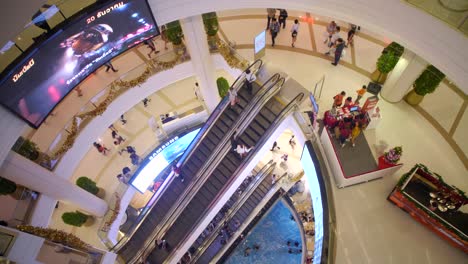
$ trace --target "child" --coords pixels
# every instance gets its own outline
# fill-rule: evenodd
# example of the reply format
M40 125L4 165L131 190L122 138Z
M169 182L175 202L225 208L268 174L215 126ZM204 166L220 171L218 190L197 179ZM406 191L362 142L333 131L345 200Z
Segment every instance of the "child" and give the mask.
M357 97L354 103L355 104L359 104L359 101L363 96L366 92L366 85L363 85L362 88L356 91L357 93Z
M354 126L351 133L351 139L352 147L355 147L355 142L356 138L360 135L362 128L361 130L361 126L357 121L354 125Z
M349 138L351 131L345 127L343 127L342 129L341 127L340 134L340 142L342 149L345 145L345 143L348 138Z

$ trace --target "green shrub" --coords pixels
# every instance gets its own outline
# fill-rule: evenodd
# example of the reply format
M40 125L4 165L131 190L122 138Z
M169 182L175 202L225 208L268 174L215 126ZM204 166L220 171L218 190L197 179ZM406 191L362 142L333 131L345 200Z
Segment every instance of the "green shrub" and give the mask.
M399 44L395 42L391 42L385 49L384 47L383 53L385 53L391 51L395 54L394 55L398 57L399 58L401 57L404 51L404 47Z
M166 24L166 33L167 37L171 43L172 42L175 45L179 45L182 43L183 33L180 23L178 20Z
M219 27L219 25L216 13L215 12L211 12L211 13L202 14L203 21L205 29L206 32L208 36L214 36L217 34Z
M15 183L7 179L0 177L0 195L7 195L11 194L15 192L17 187Z
M418 95L422 95L423 96L430 93L434 92L435 90L443 79L445 78L445 74L441 72L435 67L433 65L429 65L414 82L414 90Z
M382 73L388 73L392 70L393 70L397 63L398 63L399 57L396 56L392 51L388 51L388 52L382 54L379 58L377 62L377 69Z
M84 176L77 179L76 184L83 189L95 195L99 192L99 187L96 186L96 182L95 182L87 177L84 177Z
M87 215L82 213L78 211L74 212L66 212L62 214L62 219L64 222L65 223L74 226L80 227L87 221L88 217Z
M217 82L217 86L219 95L221 98L225 97L228 93L230 87L228 82L225 78L221 77L219 77L216 82Z
M17 153L28 159L33 161L37 159L39 156L39 149L36 143L22 137L19 137L13 148Z

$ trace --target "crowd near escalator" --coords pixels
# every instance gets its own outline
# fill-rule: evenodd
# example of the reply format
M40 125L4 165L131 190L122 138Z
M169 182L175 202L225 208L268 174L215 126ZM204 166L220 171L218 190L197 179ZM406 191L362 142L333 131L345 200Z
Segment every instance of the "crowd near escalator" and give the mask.
M248 105L253 96L244 89L238 90L238 100L235 108L229 107L229 97L224 98L214 111L184 154L177 165L178 177L167 184L154 204L142 221L127 238L123 240L116 246L115 251L127 262L131 262L135 260L135 256L142 254L141 249L147 247L154 239L157 233L170 218L174 217L174 213L183 206L187 194L196 182L197 178L202 172L202 167L205 163L214 154L214 150ZM233 88L244 82L241 75L233 85ZM250 68L259 65L257 60Z
M221 153L217 154L224 158L212 172L202 186L197 190L194 196L174 223L163 236L158 238L171 246L162 250L156 249L152 251L148 258L151 263L162 263L170 257L185 240L208 212L218 201L219 197L223 194L236 178L238 174L254 155L255 151L243 155L233 152L231 146L231 142L225 142L226 144ZM252 111L253 118L248 118L237 128L235 138L237 145L253 147L257 145L262 145L279 124L293 108L303 98L303 94L298 95L292 102L285 107L275 98L273 98L274 93L262 97L263 101L259 100L259 105L256 111ZM284 78L281 81L280 87L284 82ZM277 81L272 86L278 85Z

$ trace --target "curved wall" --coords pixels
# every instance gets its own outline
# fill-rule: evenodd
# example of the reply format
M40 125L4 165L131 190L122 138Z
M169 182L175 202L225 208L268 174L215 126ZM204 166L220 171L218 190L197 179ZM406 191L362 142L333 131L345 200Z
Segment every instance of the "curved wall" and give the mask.
M226 0L211 1L207 0L192 1L188 0L148 0L159 25L175 20L203 13L220 10L250 8L282 7L287 9L304 11L331 17L346 21L350 21L374 32L378 32L410 49L437 67L442 71L466 93L468 93L468 52L468 39L461 33L454 30L441 21L422 11L397 0L374 0L370 1L346 0L290 0L286 1L278 0L240 0L236 1Z

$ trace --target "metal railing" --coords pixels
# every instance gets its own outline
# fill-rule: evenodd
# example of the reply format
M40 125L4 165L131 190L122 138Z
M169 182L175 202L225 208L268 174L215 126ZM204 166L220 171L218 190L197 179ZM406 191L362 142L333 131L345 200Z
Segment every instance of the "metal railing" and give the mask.
M199 146L203 140L228 106L229 104L229 96L225 96L212 113L204 125L190 144L178 162L178 167L183 167ZM192 181L186 189L186 190L182 196L181 194L179 200L175 203L176 207L172 207L170 211L163 220L162 224L166 223L172 219L176 213L184 208L183 203L187 198L194 187L199 181ZM146 218L146 215L129 235L124 237L124 239L120 240L116 246L111 250L116 251L120 250L129 239L130 239ZM166 182L160 187L161 190L160 195L156 199L152 206L148 211L152 210L169 186L173 179ZM242 86L245 80L245 74L241 74L236 80L231 87L237 90ZM149 247L156 236L154 233L147 241L143 249L139 251L134 259L138 259L145 249ZM262 60L257 60L247 68L257 72L262 65ZM164 227L158 225L154 230L160 230ZM204 163L207 167L212 163L208 161ZM199 176L195 176L195 180L199 178ZM202 171L203 167L199 170Z
M263 146L276 129L289 113L290 114L302 101L304 97L304 93L300 93L283 109L275 119L267 130L262 136L257 145ZM237 168L233 174L237 175L245 169L245 168L255 156L255 153L259 150L256 148L250 152L243 162L243 165ZM214 203L216 203L225 192L232 184L236 177L230 179L227 183L225 183L223 188L210 204L205 211L204 214L211 208ZM262 97L262 101L261 101L255 105L260 105L262 108L274 95L273 93L270 97ZM179 250L180 244L173 249L171 254L166 259L170 259L174 257L174 253ZM246 129L250 122L253 118L250 121L241 123L246 127L240 128L238 129L240 130L239 135ZM221 152L221 156L229 151L230 145L226 144L229 146L224 146L223 152ZM197 227L203 219L199 219L193 226ZM276 82L282 82L281 87L284 82L284 78L282 78ZM255 113L254 117L257 115Z
M194 263L213 242L218 236L219 231L224 227L221 223L228 223L237 212L241 208L245 202L266 177L271 173L276 165L271 159L262 169L260 172L244 191L242 193L242 197L237 200L219 222L208 238L206 238L198 248L197 252L193 255L190 263Z
M155 229L157 231L151 239L147 241L145 249L138 252L143 252L133 259L134 260L139 259L141 255L145 255L145 253L153 248L150 246L155 244L150 242L163 236L176 220L178 216L182 213L186 206L208 178L222 159L230 146L229 142L233 133L237 129L237 133L241 134L245 128L240 124L249 123L255 116L255 114L263 104L259 104L260 100L266 96L271 97L278 92L284 82L284 78L282 78L277 74L275 74L258 90L249 104L242 112L235 123L232 125L232 129L227 132L212 153L217 153L217 155L213 155L208 158L195 177L196 180L191 182L184 193L175 204L177 205L163 220L161 225L158 225ZM244 79L243 74L241 74L233 85L232 87L236 87L237 82L243 84L243 81L238 81ZM257 64L256 60L252 65ZM200 144L201 140L197 143ZM227 95L224 100L228 97Z
M76 118L78 133L94 118L87 118L83 120L77 117L80 115L96 109L99 105L105 101L113 88L116 92L118 96L124 93L128 89L119 89L115 90L113 83L116 81L129 81L139 76L146 71L148 67L152 67L146 62L137 65L119 76L110 83L101 89L94 90L94 96L81 106L77 112L71 115L69 120L65 124L57 133L54 139L50 143L45 151L40 151L41 155L45 155L47 159L42 158L34 161L38 164L50 170L54 170L63 155L61 155L54 157L57 150L58 150L63 146L70 134L74 133L73 128L73 123ZM158 62L162 62L174 60L177 56L174 49L160 51L153 60ZM66 105L72 97L77 96L73 91L65 97L57 108L59 109L61 105ZM156 63L152 69L151 75L157 74L164 69ZM186 61L190 58L188 54L183 55L185 56L180 56L176 64L182 63ZM47 126L47 119L42 126ZM41 133L40 128L35 133ZM53 114L47 118L53 118ZM119 56L126 56L123 54ZM66 114L70 115L68 111ZM56 113L59 110L55 110ZM18 149L21 146L17 146Z
M435 17L443 21L452 27L456 29L467 36L468 36L468 1L464 0L403 0L407 3L430 14Z

